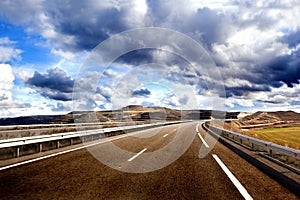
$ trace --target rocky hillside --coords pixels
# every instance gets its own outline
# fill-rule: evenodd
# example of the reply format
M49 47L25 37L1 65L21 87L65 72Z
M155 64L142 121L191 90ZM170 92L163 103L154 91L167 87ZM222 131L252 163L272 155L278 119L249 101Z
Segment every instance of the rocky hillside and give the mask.
M257 112L251 115L241 118L236 122L240 127L245 128L253 128L258 127L256 128L263 127L281 127L292 126L296 126L300 125L300 113L299 113L292 111L279 111L275 112Z

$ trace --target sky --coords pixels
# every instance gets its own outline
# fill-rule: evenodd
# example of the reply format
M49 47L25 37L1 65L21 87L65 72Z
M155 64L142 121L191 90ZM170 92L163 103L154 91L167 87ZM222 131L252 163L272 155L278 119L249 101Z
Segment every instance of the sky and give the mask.
M1 0L0 5L0 117L67 113L73 110L104 110L117 108L131 104L150 106L161 106L180 109L212 109L253 112L260 110L265 111L290 110L300 112L300 7L298 0L176 0L170 1L148 0L84 0L53 0L49 1L29 0ZM113 58L111 63L107 64L107 58Z

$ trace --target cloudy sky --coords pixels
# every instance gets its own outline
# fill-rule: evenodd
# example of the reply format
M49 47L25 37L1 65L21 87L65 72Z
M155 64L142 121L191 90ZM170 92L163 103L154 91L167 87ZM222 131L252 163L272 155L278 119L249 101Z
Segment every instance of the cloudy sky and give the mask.
M0 8L0 117L25 115L66 113L72 110L81 109L101 110L115 108L130 104L152 105L184 109L200 108L205 109L224 109L229 111L288 110L300 111L300 6L297 0L175 0L171 1L141 0L130 1L124 0L82 0L55 0L47 1L31 0L1 0ZM159 27L175 31L187 37L186 45L190 39L197 42L204 50L212 63L187 59L182 54L191 55L197 52L190 52L179 45L183 53L179 54L173 51L180 39L170 39L160 32L143 32L147 42L168 41L171 45L165 44L165 48L144 48L134 49L116 57L111 64L107 65L96 59L105 52L109 54L123 48L122 44L110 39L127 31L146 27ZM108 52L102 51L98 45L108 40L110 45ZM81 96L82 91L87 91L79 103L74 103L73 97ZM135 35L140 39L141 35Z

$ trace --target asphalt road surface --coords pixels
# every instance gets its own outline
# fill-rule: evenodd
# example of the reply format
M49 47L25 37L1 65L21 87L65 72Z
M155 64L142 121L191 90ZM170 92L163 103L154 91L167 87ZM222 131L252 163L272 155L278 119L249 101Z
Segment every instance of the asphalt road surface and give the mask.
M246 199L300 199L272 179L257 169L218 142L205 158L199 158L199 150L205 141L205 133L196 121L179 125L174 125L137 132L128 137L123 134L121 138L111 137L112 143L97 141L98 144L85 149L85 148L18 166L0 170L0 199ZM161 157L155 154L151 157L151 152L156 152L170 144L174 143L164 155L171 155L183 152L181 156L170 164L157 170L144 173L130 173L125 171L139 171L148 170L163 163L168 161L169 157ZM130 153L121 156L113 149L118 148ZM118 169L113 169L99 161L99 155L104 161ZM202 139L196 133L196 126L199 126L199 131ZM178 134L182 134L179 141L175 142ZM186 151L183 144L187 144L191 142ZM223 164L227 167L228 171L222 168ZM117 158L110 161L108 158ZM232 175L224 172L230 171Z

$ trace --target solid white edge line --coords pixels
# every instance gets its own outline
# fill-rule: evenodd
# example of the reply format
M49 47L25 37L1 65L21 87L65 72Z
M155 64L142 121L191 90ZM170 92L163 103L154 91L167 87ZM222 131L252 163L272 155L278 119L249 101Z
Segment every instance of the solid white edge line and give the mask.
M136 154L130 158L129 157L128 162L130 162L137 158L137 157L143 153L145 153L143 152L147 150L147 148L146 148Z
M168 136L168 134L166 134L163 136L164 138Z
M202 142L206 148L209 148L209 146L199 132L198 131L198 135Z
M253 200L253 199L247 191L237 179L226 166L220 159L216 154L212 154L213 157L219 165L229 178L235 186L239 191L243 197L247 200Z
M118 137L110 139L109 139L95 143L94 143L87 145L86 145L72 149L71 149L56 153L44 156L29 160L18 163L13 164L1 167L0 166L0 171L11 168L26 164L41 160L56 156L67 153L82 149L93 146L104 143L112 141L126 137L130 136L131 135L137 134L138 133L134 133L132 134L122 135Z
M198 128L198 124L197 123L196 130L196 131L200 139L206 148L209 148L209 146L202 136L199 132Z

